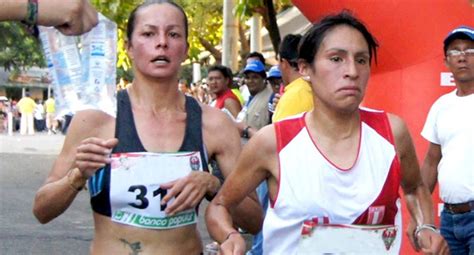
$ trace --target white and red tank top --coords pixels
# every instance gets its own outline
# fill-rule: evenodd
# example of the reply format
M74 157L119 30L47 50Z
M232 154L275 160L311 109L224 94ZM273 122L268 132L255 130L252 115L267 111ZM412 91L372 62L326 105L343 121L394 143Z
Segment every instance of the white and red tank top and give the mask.
M276 133L279 168L278 192L275 201L270 201L271 205L267 210L263 228L264 243L263 248L264 254L294 254L300 237L302 224L305 220L317 218L323 223L336 224L389 225L401 226L401 218L399 207L400 165L397 156L392 133L386 113L365 108L361 108L361 134L358 154L355 164L349 169L340 169L333 163L318 149L307 128L305 121L305 113L274 124Z

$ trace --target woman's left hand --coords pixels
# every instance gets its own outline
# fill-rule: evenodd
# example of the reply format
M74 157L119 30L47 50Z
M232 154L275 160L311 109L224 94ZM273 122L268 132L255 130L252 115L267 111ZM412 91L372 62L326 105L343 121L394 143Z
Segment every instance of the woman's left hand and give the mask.
M161 205L165 204L174 197L177 198L169 205L168 205L165 211L168 215L173 215L179 212L193 208L200 202L206 193L212 193L217 191L216 185L217 187L219 184L219 180L210 173L201 171L193 171L185 177L160 185L161 189L167 189L167 195L162 200Z

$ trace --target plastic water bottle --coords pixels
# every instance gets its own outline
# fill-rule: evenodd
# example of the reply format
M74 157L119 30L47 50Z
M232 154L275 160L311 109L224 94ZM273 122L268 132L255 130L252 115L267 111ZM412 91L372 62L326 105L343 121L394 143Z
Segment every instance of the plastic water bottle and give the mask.
M76 92L76 87L80 84L82 72L78 48L77 46L78 38L73 36L65 36L57 30L51 27L45 27L39 26L40 35L47 64L53 83L58 115L62 115L72 111L79 106L79 99Z
M53 27L39 27L41 39L49 71L53 82L55 97L59 115L69 112L74 112L87 109L91 109L100 110L114 117L116 116L116 76L117 28L116 24L109 20L101 14L99 14L99 24L87 33L80 36L65 36Z
M82 70L81 89L77 92L82 104L81 109L99 109L114 117L116 116L116 76L117 28L116 24L99 13L99 24L89 32L81 36L82 48L81 54Z

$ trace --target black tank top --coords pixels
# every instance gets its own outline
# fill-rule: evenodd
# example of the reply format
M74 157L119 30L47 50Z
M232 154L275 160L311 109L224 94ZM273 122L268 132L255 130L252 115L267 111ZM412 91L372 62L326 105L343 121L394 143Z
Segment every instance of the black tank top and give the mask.
M118 91L117 98L117 111L115 133L115 137L119 139L119 143L112 151L112 153L137 152L145 152L146 150L140 140L136 129L131 106L130 99L126 90ZM208 158L205 149L202 136L202 109L194 98L186 96L185 107L187 115L186 119L184 139L179 151L200 151L204 171L209 171L208 166ZM111 217L111 211L109 191L110 187L110 164L107 164L105 167L100 169L89 179L88 184L91 197L91 204L92 208L95 212L105 216Z

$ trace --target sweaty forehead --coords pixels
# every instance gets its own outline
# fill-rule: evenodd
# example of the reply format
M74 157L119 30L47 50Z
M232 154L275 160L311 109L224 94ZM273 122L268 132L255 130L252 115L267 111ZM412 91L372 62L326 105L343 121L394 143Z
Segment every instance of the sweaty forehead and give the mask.
M162 23L166 24L166 23L184 27L184 17L180 10L176 7L170 4L166 3L154 4L140 7L137 11L136 16L136 24L145 24Z

